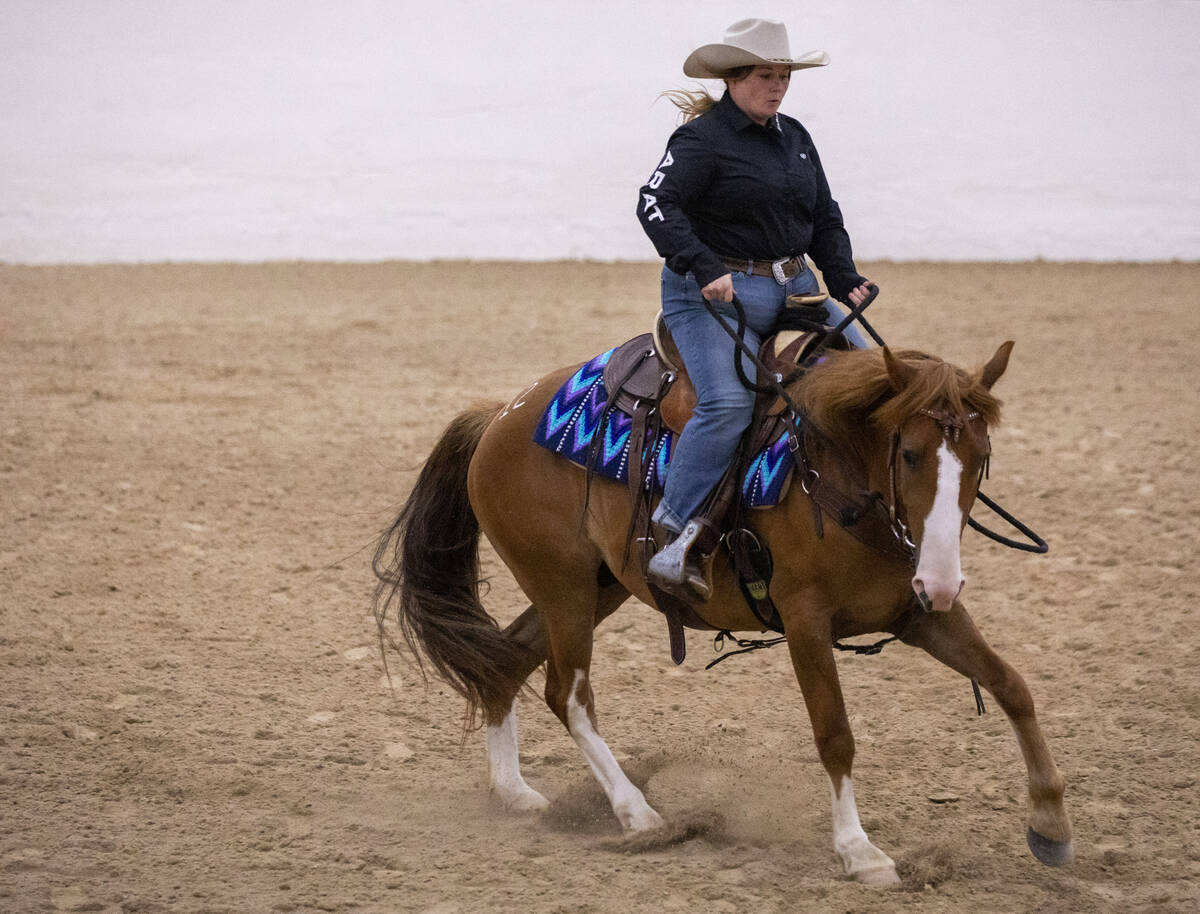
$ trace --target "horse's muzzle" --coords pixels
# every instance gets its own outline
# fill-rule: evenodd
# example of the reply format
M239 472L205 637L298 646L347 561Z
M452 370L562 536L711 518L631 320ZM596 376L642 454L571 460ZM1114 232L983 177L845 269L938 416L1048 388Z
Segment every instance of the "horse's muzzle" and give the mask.
M927 587L925 581L920 577L913 577L912 582L913 590L925 611L945 612L951 609L954 602L961 593L966 581L960 577L957 582L957 587L941 586L931 586Z

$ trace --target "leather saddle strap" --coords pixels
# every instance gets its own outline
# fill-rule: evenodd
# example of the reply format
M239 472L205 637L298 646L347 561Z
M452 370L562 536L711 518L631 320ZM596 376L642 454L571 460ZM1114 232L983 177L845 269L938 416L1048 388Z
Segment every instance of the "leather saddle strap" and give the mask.
M632 545L637 537L638 529L644 529L646 536L641 539L644 551L648 542L649 528L648 504L650 497L645 485L645 466L643 457L650 419L651 407L640 401L632 417L629 445L627 473L627 480L631 501L631 514L622 565L628 565ZM648 558L643 554L640 559L643 568Z
M671 658L676 665L682 664L686 657L686 643L683 628L683 618L685 613L691 613L691 609L684 601L652 583L649 583L649 589L656 606L665 616L667 623Z
M628 447L628 460L627 475L629 488L636 505L642 499L646 472L644 462L644 455L651 410L651 406L640 400L631 417L632 423Z

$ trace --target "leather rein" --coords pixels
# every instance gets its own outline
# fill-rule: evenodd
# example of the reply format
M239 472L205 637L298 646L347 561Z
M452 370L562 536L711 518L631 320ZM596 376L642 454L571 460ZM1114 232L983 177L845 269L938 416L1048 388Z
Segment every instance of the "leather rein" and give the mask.
M784 376L768 369L744 340L746 324L744 307L735 293L732 300L737 316L737 330L728 326L710 301L703 299L706 308L742 354L746 356L767 382L766 388L783 400L787 408L785 417L789 424L790 444L799 469L803 468L800 478L802 489L816 502L820 496L814 494L821 477L808 462L803 448L801 411L786 391ZM878 286L871 284L868 296L858 305L850 307L849 312L814 348L786 381L792 383L817 362L822 352L836 341L850 324L857 321L880 347L887 344L862 314L878 295ZM1050 549L1045 540L977 489L976 498L1026 538L1028 542L1014 540L995 532L968 516L968 526L994 541L1013 549L1043 554ZM893 528L894 542L908 554L916 554L906 527L899 527L899 512L896 507L894 467L898 438L894 437L892 457L893 493L888 512ZM830 502L840 502L840 511L831 504L831 514L835 517L845 516L846 511L857 517L865 517L876 502L872 497L865 505L843 497L827 497ZM944 434L953 433L955 441L963 426L961 418L939 411L924 411L942 426ZM763 389L745 377L740 360L735 357L735 367L744 385L760 393ZM981 480L989 477L990 443L989 453L981 469ZM885 547L884 551L893 553L893 547ZM809 429L819 435L815 428L809 424Z
M705 307L742 353L757 367L760 377L767 379L766 389L776 394L787 407L783 414L801 488L813 503L814 520L819 536L822 530L821 509L825 509L848 532L869 546L916 566L917 552L899 496L898 468L901 428L893 433L889 456L889 503L883 507L889 536L867 534L866 527L858 528L859 521L872 516L883 499L879 492L870 492L865 502L852 499L825 483L808 458L804 442L805 428L817 437L826 437L803 418L804 414L786 391L784 376L767 369L743 339L746 325L744 307L735 294L732 299L737 315L737 331L727 325L710 301L704 299ZM991 452L990 439L980 470L975 497L1030 540L1032 544L1015 541L995 533L968 516L970 527L1009 548L1040 553L1048 551L1047 543L979 490L978 486L988 475ZM879 288L871 283L869 295L828 332L786 382L792 383L817 362L822 351L830 346L852 322L857 321L881 347L886 344L861 313L878 296ZM870 645L845 645L835 641L835 648L860 654L875 654L892 641L902 638L927 609L919 602L900 615L898 633ZM966 423L978 418L979 413L953 414L944 410L923 409L918 412L937 422L947 442L957 441ZM707 669L729 657L782 643L782 638L761 640L735 639L731 632L721 631L714 640L714 648L721 653L726 638L732 638L740 650L727 653L708 664ZM739 357L734 356L735 367L744 385L757 392L765 390L745 377ZM984 713L983 700L976 680L971 679L978 713Z

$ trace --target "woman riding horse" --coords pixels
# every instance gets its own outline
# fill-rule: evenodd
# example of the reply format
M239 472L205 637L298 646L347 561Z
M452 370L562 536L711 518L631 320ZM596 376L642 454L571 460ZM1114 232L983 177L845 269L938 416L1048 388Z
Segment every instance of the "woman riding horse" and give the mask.
M820 50L792 59L785 25L775 21L748 18L730 26L722 43L704 45L687 57L682 70L689 77L725 80L726 92L718 102L706 93L667 93L684 112L685 122L670 138L665 155L640 193L638 213L642 226L666 262L662 274L662 311L696 392L699 404L673 449L665 493L654 514L668 542L649 562L648 573L662 583L687 585L702 598L707 596L704 576L685 560L702 527L694 518L729 465L751 417L754 395L741 384L735 372L736 346L704 306L707 298L732 325L735 316L729 304L735 293L744 305L752 349L772 330L788 296L817 292L818 283L804 256L811 254L834 298L859 305L868 297L868 281L857 272L839 206L833 198L813 141L801 123L778 112L794 70L827 65L829 57ZM845 335L860 349L869 344L852 324Z

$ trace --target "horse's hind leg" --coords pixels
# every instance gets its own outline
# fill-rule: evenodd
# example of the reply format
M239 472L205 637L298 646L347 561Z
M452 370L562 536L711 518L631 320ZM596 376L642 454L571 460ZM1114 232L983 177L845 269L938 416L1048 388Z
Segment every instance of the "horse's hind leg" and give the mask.
M1035 858L1048 865L1057 866L1067 864L1073 858L1071 821L1063 803L1064 781L1055 764L1036 718L1032 697L1022 677L988 645L961 604L956 601L948 613L929 613L903 638L906 642L922 648L932 656L963 675L975 679L995 697L1012 724L1028 771L1030 808L1027 839Z
M548 807L548 800L525 782L520 770L515 692L506 713L488 714L486 720L490 791L495 800L506 810L514 812L538 812ZM549 645L541 616L535 607L531 606L505 629L507 635L525 646L529 651L528 667L519 672L519 681L523 680L549 656ZM620 585L601 588L595 619L596 625L618 608L628 595Z
M516 701L515 691L505 712L490 712L485 715L487 748L489 767L489 787L491 795L503 809L513 812L537 812L546 809L549 804L545 797L526 783L520 771ZM523 682L536 667L545 661L548 651L544 628L537 610L531 606L505 629L505 634L529 648L527 667L519 671L512 679L516 682Z
M517 713L515 703L498 724L487 724L487 746L489 765L489 788L492 796L507 812L539 812L548 808L549 802L542 794L528 785L521 774L519 761Z
M663 820L647 802L642 792L627 777L597 730L593 696L589 676L595 619L591 610L584 610L581 605L587 597L575 593L576 600L560 593L554 603L554 609L543 614L550 641L551 654L547 668L546 703L562 722L585 756L594 775L606 793L615 814L625 830L637 831L652 829L663 825ZM603 597L597 606L603 607Z

